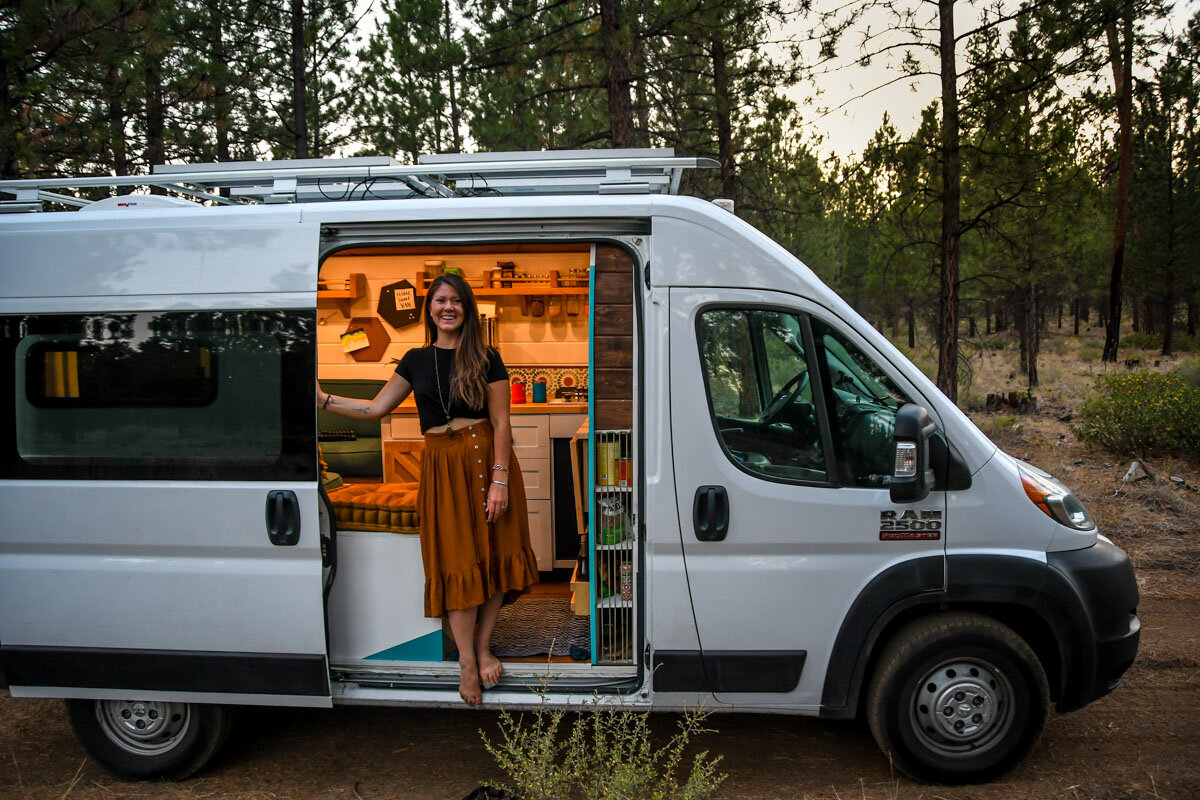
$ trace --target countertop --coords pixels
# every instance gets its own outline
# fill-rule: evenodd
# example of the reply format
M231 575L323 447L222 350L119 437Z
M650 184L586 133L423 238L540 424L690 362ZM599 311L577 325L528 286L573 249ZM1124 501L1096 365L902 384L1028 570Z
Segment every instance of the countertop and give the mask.
M530 414L586 414L588 410L587 402L552 402L538 403L529 402L521 404L511 404L511 414L515 415ZM415 402L410 398L395 409L392 413L413 415L417 413Z

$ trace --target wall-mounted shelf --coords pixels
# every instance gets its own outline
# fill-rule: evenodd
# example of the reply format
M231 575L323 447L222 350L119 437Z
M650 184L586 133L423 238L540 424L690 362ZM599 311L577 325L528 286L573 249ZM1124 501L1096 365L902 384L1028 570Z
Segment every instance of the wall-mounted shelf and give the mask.
M483 275L476 277L462 276L477 297L523 297L551 295L568 295L587 296L589 292L589 275L570 274L564 277L559 270L551 270L545 275L530 276L502 275L500 270L485 270ZM422 271L418 276L416 292L420 297L427 294L429 285L435 277Z
M350 273L345 280L318 280L317 297L318 301L325 300L332 300L345 317L350 319L353 302L357 299L366 295L367 287L366 279L364 273Z
M481 287L471 286L472 292L477 298L515 296L566 295L573 295L586 296L589 292L588 287L551 287L541 284L529 284L521 288L514 287L507 288L499 287ZM425 296L429 291L425 288L418 288L416 292L418 296Z

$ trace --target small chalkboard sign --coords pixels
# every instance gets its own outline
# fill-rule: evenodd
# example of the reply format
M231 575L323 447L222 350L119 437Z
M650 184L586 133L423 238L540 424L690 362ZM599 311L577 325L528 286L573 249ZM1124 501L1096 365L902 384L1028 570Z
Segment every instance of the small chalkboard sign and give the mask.
M423 298L417 296L415 289L411 283L406 280L401 281L383 286L380 291L377 309L378 315L396 329L414 324L420 321Z

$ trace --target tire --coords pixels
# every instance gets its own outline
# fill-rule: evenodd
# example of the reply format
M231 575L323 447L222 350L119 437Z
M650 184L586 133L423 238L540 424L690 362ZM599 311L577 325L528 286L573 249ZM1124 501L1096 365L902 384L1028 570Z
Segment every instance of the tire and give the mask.
M867 696L867 719L876 742L897 768L917 781L951 784L987 782L1004 774L1021 761L1035 746L1046 724L1050 705L1049 687L1043 667L1028 644L1011 629L988 616L971 613L947 613L918 620L901 629L884 650L878 662Z
M107 700L66 700L68 717L77 738L91 757L115 773L130 779L184 779L204 767L216 753L230 732L232 716L229 708L214 705L149 701Z

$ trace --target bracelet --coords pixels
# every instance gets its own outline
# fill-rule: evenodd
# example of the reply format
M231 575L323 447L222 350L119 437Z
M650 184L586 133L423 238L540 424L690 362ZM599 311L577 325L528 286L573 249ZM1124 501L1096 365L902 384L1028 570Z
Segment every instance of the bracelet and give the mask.
M500 464L495 464L492 468L493 472L497 470L504 472L509 472L508 468Z
M322 406L322 410L326 410L332 398L332 394L327 394L326 400L324 402Z
M497 485L504 486L506 489L509 485L505 482L497 480L493 480L492 483L493 485Z

